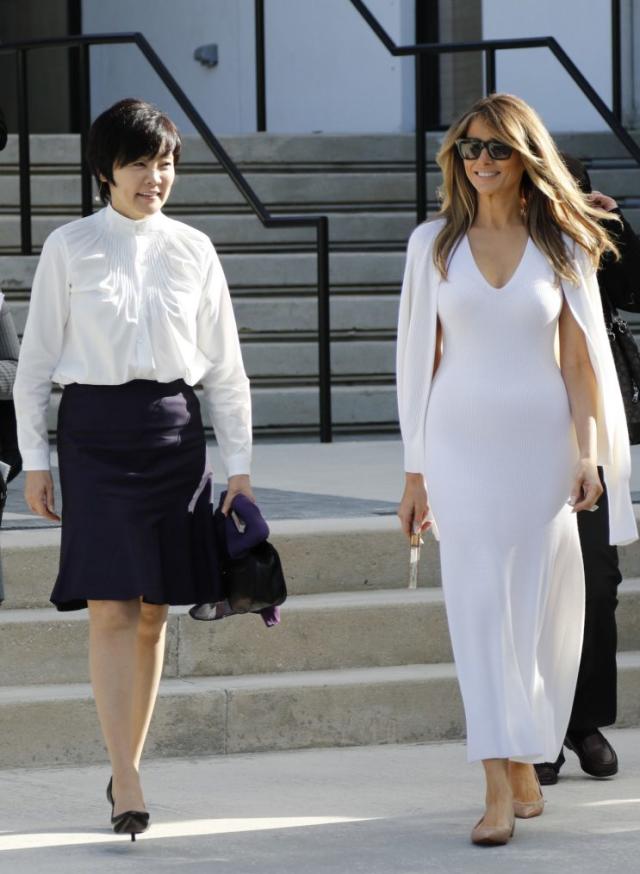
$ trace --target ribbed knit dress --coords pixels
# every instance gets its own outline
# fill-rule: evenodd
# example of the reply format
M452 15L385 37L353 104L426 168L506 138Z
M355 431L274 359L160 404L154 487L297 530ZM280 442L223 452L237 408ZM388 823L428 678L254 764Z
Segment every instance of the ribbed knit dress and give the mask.
M439 530L443 586L456 666L466 714L469 761L502 757L525 761L555 760L560 751L573 700L582 643L584 600L584 578L576 518L567 504L578 454L568 397L556 356L555 343L564 294L547 261L530 239L515 273L504 287L495 290L485 279L475 262L466 236L451 259L448 279L439 285L437 312L443 331L444 353L431 387L426 416L425 474L431 509Z

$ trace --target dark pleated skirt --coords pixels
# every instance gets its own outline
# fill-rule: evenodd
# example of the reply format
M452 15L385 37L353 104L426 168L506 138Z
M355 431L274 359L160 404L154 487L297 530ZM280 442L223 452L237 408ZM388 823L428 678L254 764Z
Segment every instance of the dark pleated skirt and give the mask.
M88 600L126 600L140 597L150 604L199 604L223 599L213 531L210 478L205 478L206 446L198 399L192 388L181 380L170 383L137 380L117 386L69 385L64 389L58 417L58 451L62 497L62 530L60 570L50 599L60 611L85 608Z

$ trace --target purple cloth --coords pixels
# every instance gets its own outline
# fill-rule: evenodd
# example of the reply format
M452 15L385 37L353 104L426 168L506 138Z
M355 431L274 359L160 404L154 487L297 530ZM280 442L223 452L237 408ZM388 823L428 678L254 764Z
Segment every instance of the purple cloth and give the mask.
M244 531L239 531L230 511L225 520L225 538L228 555L232 559L240 558L247 551L268 539L269 535L269 528L257 505L244 495L239 493L233 500L231 509L244 525ZM221 496L220 507L226 495L225 491Z

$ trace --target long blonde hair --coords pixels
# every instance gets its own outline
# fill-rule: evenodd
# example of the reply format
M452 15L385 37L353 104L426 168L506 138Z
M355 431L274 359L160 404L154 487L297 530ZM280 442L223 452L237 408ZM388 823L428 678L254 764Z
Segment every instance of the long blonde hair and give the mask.
M524 166L520 195L523 217L531 239L547 258L557 276L575 283L578 277L562 238L563 232L585 249L596 269L603 254L610 251L618 259L618 250L598 221L612 218L612 214L591 205L566 166L554 142L537 113L523 100L513 95L498 92L479 100L448 129L436 158L443 175L441 210L438 215L447 221L435 240L433 258L442 278L447 278L449 260L458 243L474 222L477 210L477 193L466 175L463 163L456 150L456 140L465 136L472 119L480 118L495 131L496 138L514 148L520 155Z

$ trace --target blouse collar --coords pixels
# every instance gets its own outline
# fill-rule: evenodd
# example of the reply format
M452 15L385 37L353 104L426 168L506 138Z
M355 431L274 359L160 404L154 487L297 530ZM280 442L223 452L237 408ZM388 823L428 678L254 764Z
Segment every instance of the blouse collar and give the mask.
M164 220L164 215L160 210L147 218L137 220L126 217L114 209L111 204L107 204L105 211L107 224L111 229L125 234L136 235L147 234L159 229Z

